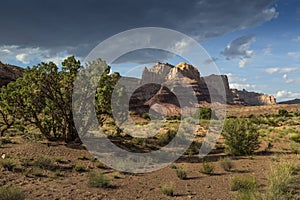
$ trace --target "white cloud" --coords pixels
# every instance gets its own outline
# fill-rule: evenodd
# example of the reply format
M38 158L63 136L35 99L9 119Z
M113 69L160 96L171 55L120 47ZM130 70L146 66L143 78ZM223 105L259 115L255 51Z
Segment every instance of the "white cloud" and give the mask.
M253 50L250 50L250 45L255 41L255 37L252 35L248 35L250 36L244 36L237 38L230 43L221 53L221 55L225 56L228 60L237 58L240 59L239 66L241 68L243 68L251 57L253 56L254 52Z
M289 67L283 68L276 67L272 68L269 68L265 69L265 73L266 72L270 74L279 73L288 73L293 72L298 70L298 68L293 67Z
M289 79L287 74L284 74L283 76L283 80L284 79L286 83L290 83L294 82L294 79Z
M295 58L300 58L300 52L288 52L287 55Z
M257 89L257 86L253 84L246 83L247 79L239 76L235 74L229 73L226 74L226 75L228 78L229 83L229 87L233 89L243 90L244 89L249 90L253 90Z
M255 37L252 35L248 36L244 36L237 38L230 43L221 53L223 55L228 59L239 58L249 58L253 55L254 51L253 50L249 50L251 43L255 41Z
M275 95L277 99L279 99L281 101L289 100L297 98L300 98L300 93L296 93L289 91L283 90L279 90L281 91L278 91L276 95Z
M229 86L230 84L230 88L234 89L243 90L243 89L248 90L253 90L257 89L257 86L253 84L241 83L230 83Z
M245 67L246 63L248 62L249 58L242 58L239 63L239 67L241 68Z
M248 80L246 78L242 78L235 74L230 73L226 73L228 74L224 74L228 77L229 82L234 82L232 83L239 82L244 82Z
M21 62L25 64L29 64L30 62L31 61L27 58L27 54L23 53L16 55L16 59Z
M7 63L15 61L18 61L26 65L30 64L32 62L49 62L51 61L58 65L60 65L63 60L67 57L70 56L66 51L60 52L53 54L50 50L42 49L38 47L27 47L23 48L16 45L10 45L12 46L4 45L0 47L0 55L1 61Z

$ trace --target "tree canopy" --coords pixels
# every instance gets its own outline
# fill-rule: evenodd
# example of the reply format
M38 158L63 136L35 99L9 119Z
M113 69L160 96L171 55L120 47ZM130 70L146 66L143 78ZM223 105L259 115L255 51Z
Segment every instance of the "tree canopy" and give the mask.
M78 134L74 123L72 111L72 95L74 86L73 83L79 70L83 68L79 60L76 60L73 55L64 60L60 69L54 62L45 63L43 62L31 68L26 68L22 77L13 82L11 82L6 86L2 87L0 94L0 113L2 117L0 133L0 137L14 124L18 123L21 127L25 128L29 125L33 125L49 140L63 140L67 142L78 139ZM95 102L95 108L99 116L102 114L111 114L110 101L114 86L117 82L120 76L118 73L110 74L110 69L108 65L102 74L96 91Z

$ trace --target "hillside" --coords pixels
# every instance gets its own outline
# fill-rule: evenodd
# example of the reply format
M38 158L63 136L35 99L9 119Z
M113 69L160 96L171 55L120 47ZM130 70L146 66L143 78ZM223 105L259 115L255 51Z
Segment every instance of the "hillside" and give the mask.
M279 102L278 104L300 104L300 99L296 99L298 98L295 99L286 101Z
M8 84L9 82L13 81L22 76L24 69L20 67L12 65L6 64L5 64L0 61L0 87L1 87Z

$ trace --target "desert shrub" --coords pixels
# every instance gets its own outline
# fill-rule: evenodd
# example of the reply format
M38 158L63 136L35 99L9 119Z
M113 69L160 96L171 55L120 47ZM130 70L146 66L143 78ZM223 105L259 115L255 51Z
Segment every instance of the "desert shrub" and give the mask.
M257 182L255 178L256 177L252 177L248 176L250 177L234 177L231 179L231 183L230 187L231 191L248 190L252 191L256 190L257 186Z
M0 200L23 200L25 199L25 195L24 192L17 186L13 185L11 186L2 186L0 189Z
M1 165L3 169L10 171L13 171L15 169L16 165L16 161L14 159L8 158L6 159L1 159L0 161L0 165Z
M284 109L280 109L278 112L278 115L282 117L286 117L290 114L289 113L288 111Z
M271 164L270 171L268 179L268 185L267 190L266 192L269 199L283 199L283 196L288 193L289 185L292 181L293 179L292 175L295 169L295 168L291 163L284 161L280 160L279 162L274 162Z
M176 116L176 115L172 116L169 116L165 119L170 120L181 120L181 116L179 115Z
M97 173L93 172L90 172L88 175L88 183L90 187L105 188L111 187L111 183L109 179L101 172Z
M168 184L169 185L165 184L162 186L162 190L163 194L167 195L168 196L174 196L174 187L172 183Z
M177 169L176 172L178 178L182 180L186 179L187 178L187 174L186 171L185 171L181 169Z
M144 119L150 119L150 117L149 113L143 113L141 117Z
M220 159L220 164L222 168L226 171L230 171L234 168L234 164L230 158L226 157L227 158Z
M169 130L165 133L161 134L161 136L159 138L159 143L160 145L164 145L168 144L171 140L172 139L174 138L177 133L175 130Z
M83 172L87 171L87 170L86 166L85 166L81 164L75 164L74 169L75 171L79 172Z
M169 166L171 167L169 168L174 169L178 169L178 167L174 164L173 164Z
M259 194L254 188L253 190L249 189L250 190L239 190L237 195L236 200L256 200L261 199L261 195L259 195Z
M298 154L300 151L296 142L292 141L290 144L291 152L295 154Z
M251 155L254 151L258 149L260 144L259 139L259 134L256 128L251 122L246 119L229 119L231 120L226 120L222 133L224 137L226 146L226 150L231 154L236 155Z
M40 156L36 158L33 163L34 166L39 167L43 169L47 169L50 170L55 168L55 167L51 159L52 158L50 158L46 156Z
M214 111L210 108L200 108L196 111L195 116L199 116L200 119L204 119L208 120L213 119L217 119L217 118Z
M44 176L44 171L39 167L33 167L32 170L27 172L26 174L29 174L31 172L32 175L38 177L44 177L45 175Z
M2 137L4 138L0 138L0 142L3 144L12 144L13 142L10 138L6 138Z
M295 142L300 143L300 133L291 133L290 135L290 139Z
M96 160L95 165L96 167L102 169L108 169L109 167L102 163L103 162L97 161Z
M204 174L211 175L214 173L214 167L212 163L208 162L204 162L202 168L201 167L200 172Z

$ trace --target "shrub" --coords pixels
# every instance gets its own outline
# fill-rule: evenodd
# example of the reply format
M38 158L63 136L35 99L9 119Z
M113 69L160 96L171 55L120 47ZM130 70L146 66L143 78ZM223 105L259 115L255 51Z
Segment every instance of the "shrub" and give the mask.
M54 166L52 161L51 158L50 158L46 156L41 156L37 158L36 158L33 164L35 166L39 167L43 169L54 169Z
M88 182L89 186L93 187L102 188L106 188L111 187L111 183L109 179L102 173L96 173L92 172L88 174Z
M253 177L233 177L231 181L231 187L230 185L231 191L248 190L256 190L257 186L257 182L255 178Z
M4 170L13 171L15 169L16 165L16 164L15 160L9 158L7 159L2 159L1 158L0 163L2 167L2 168L6 169Z
M45 176L43 170L41 168L37 167L33 167L31 171L31 174L34 176L39 177L44 177ZM25 174L28 174L30 171L29 171Z
M290 135L290 139L295 142L300 143L300 133L291 133Z
M4 186L0 188L0 200L23 200L25 199L25 195L23 191L17 186L13 185L14 186Z
M173 164L169 166L171 167L169 168L173 169L177 169L178 167L174 164Z
M256 200L261 199L261 197L258 192L254 189L253 190L249 189L251 190L242 190L238 191L237 197L236 200Z
M230 171L234 168L234 164L231 159L226 157L227 158L220 159L220 164L222 168L226 171Z
M187 174L184 170L180 169L177 169L176 172L178 178L182 180L186 179L187 178Z
M172 183L171 183L168 185L166 184L162 186L162 190L163 194L167 195L168 196L174 196L174 187Z
M283 117L287 117L289 114L289 112L288 111L284 109L280 109L278 112L278 115Z
M141 117L144 119L148 119L146 120L151 119L149 113L143 113Z
M300 151L296 142L292 141L290 144L291 152L295 154L298 154Z
M231 154L236 155L251 155L254 151L258 149L260 144L259 139L259 134L257 130L251 122L246 119L229 119L231 120L226 120L222 133L224 137L226 146L226 150Z
M74 167L75 171L79 172L83 172L87 171L86 166L85 166L81 164L76 164Z
M292 181L292 175L294 171L295 167L290 163L285 161L280 160L279 162L274 162L271 164L270 171L268 179L267 196L271 199L283 199L283 195L287 193L288 191L289 185Z
M159 144L161 145L165 145L169 143L175 136L177 133L175 130L168 130L167 132L160 135L159 140Z
M199 108L195 114L195 116L199 116L200 119L204 119L208 120L213 119L217 119L217 118L214 111L210 108Z
M204 174L211 175L214 173L214 167L212 163L208 162L204 162L202 168L201 167L200 172Z

